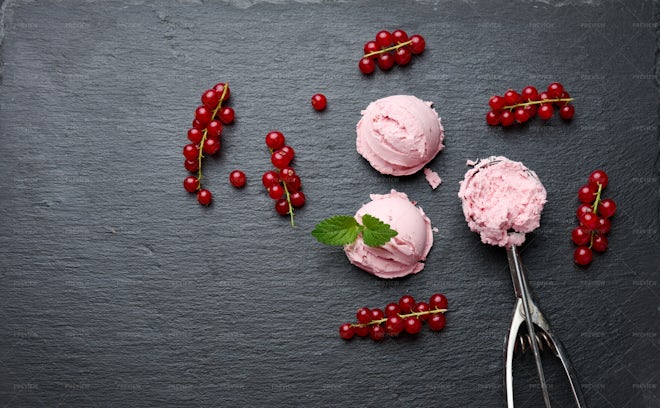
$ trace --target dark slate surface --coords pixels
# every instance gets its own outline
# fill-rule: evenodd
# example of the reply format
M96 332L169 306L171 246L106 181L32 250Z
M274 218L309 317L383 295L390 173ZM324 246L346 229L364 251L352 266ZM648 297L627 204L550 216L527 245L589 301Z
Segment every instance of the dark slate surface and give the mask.
M657 4L651 1L609 2L472 1L370 2L141 2L6 1L2 5L2 74L0 90L0 405L9 407L70 406L399 406L504 407L501 348L514 300L504 250L484 246L464 223L457 193L467 160L499 153L524 162L539 174L549 193L541 228L529 237L522 253L541 304L572 357L590 407L659 407L658 274ZM439 231L424 272L406 279L383 281L350 266L340 250L317 244L309 234L316 222L334 213L352 213L373 194L393 188L406 192L424 208ZM435 102L446 129L446 149L431 164L445 182L433 192L420 174L401 178L380 176L354 150L354 125L370 100L404 92ZM211 208L202 208L183 189L182 144L201 91L218 81L230 81L238 122L225 132L222 154L206 162L208 186L217 196ZM341 341L336 329L361 306L382 306L406 293L425 298L437 290L448 295L451 310L446 330L376 343L369 340ZM573 264L570 231L575 224L576 190L590 171L602 166L612 177L606 194L619 202L608 251L584 271ZM506 131L484 125L488 96L532 84L540 87L561 80L576 99L577 118L570 125L555 119ZM270 166L262 137L271 129L283 130L298 153L296 164L309 200L293 230L274 212L258 178ZM362 45L380 29L400 28L425 35L429 49L409 67L364 78L356 68ZM520 407L542 405L529 355L515 364ZM571 406L568 391L553 359L545 358L554 406ZM241 192L230 187L226 178L234 167L246 171L250 184ZM317 91L329 96L329 109L320 115L307 102Z

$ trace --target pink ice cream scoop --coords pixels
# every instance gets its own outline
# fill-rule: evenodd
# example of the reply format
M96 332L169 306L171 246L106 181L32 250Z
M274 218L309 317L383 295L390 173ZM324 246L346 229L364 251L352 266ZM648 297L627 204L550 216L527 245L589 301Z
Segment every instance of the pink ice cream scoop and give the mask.
M462 200L463 211L469 227L473 232L479 233L483 243L501 246L521 245L525 240L525 234L539 227L541 213L546 202L546 190L535 173L527 168L520 162L512 161L502 156L494 157L482 160L466 173L464 180L460 184L460 189L458 195Z
M433 102L425 102L415 96L407 95L394 95L374 101L362 112L362 117L356 126L357 136L356 143L357 151L377 170L382 173L397 176L413 174L421 169L443 149L444 131L437 113L431 106Z
M385 244L379 247L370 247L365 244L360 235L354 243L344 246L344 250L350 262L356 266L381 278L396 278L417 273L423 269L425 260L433 243L433 234L430 221L422 209L409 200L406 194L393 190L388 194L382 195L374 194L370 195L372 201L362 206L355 215L356 220L361 223L362 216L367 213L390 225L398 234Z

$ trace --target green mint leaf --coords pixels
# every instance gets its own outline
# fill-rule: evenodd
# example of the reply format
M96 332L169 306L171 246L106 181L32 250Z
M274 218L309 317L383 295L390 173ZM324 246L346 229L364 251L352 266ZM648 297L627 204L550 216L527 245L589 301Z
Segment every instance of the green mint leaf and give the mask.
M364 226L363 235L363 241L367 246L376 247L381 246L385 244L398 234L395 230L391 229L389 225L383 222L379 219L368 214L362 216L362 222Z
M319 222L311 233L319 242L329 245L338 245L338 246L350 244L354 242L362 228L358 223L353 216L341 215L334 216Z

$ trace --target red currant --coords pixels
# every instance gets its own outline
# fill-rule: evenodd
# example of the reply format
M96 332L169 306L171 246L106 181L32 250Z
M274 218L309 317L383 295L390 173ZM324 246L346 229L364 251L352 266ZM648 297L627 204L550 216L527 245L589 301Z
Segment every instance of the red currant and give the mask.
M265 142L270 149L277 150L281 149L285 144L285 136L281 132L277 131L271 131L266 135Z
M597 252L603 252L607 250L608 246L608 240L606 236L600 234L596 234L594 238L592 244L592 249Z
M201 97L201 101L203 105L212 110L215 109L219 102L220 98L221 95L217 93L214 89L209 89L204 92Z
M295 175L291 176L288 176L285 181L287 188L290 192L297 192L301 187L301 180L299 176Z
M296 191L292 193L291 192L290 197L291 205L295 208L299 208L305 205L306 198L304 194L305 193L298 191Z
M489 111L486 116L486 120L487 124L491 126L495 126L499 124L500 122L500 116L497 112L491 111Z
M372 319L371 316L371 312L369 308L365 307L358 309L356 313L356 318L359 323L365 324L370 323Z
M365 337L369 335L370 331L370 327L368 326L354 326L355 334L360 337Z
M290 211L289 204L286 199L282 198L278 200L277 200L275 204L275 209L277 213L281 215L285 215L289 214Z
M580 218L581 214L588 212L593 212L593 210L591 206L587 204L581 204L578 208L576 212L576 217L577 215L578 219Z
M381 30L383 31L379 31L376 35L375 42L376 40L377 45L383 48L389 47L392 43L393 39L391 33L385 30Z
M402 313L406 314L412 312L416 304L415 299L410 295L403 295L399 300L399 306Z
M378 65L381 70L386 71L390 70L394 65L395 61L394 58L391 53L387 52L386 53L380 54L377 61Z
M291 160L293 159L295 155L295 151L294 150L291 146L287 145L285 145L279 150L282 152L283 152L289 156L290 156Z
M550 98L559 98L562 94L564 91L562 84L561 84L557 82L554 82L549 85L547 89L547 93Z
M312 96L311 103L314 109L318 111L322 111L326 109L327 105L327 98L322 94L319 93Z
M615 201L611 199L605 199L600 202L597 212L598 211L602 217L606 218L610 218L611 217L615 214L617 206L616 205Z
M195 112L195 118L201 123L205 125L209 123L212 119L212 114L214 113L210 109L203 105L198 107L197 108Z
M197 199L200 204L206 206L210 204L212 200L212 194L209 190L205 189L202 189L198 191L197 195Z
M203 130L206 126L206 125L202 123L198 120L195 117L192 122L192 127L199 130Z
M420 332L422 328L422 324L420 319L416 317L409 317L405 319L404 324L405 331L409 333L410 334L416 334Z
M385 314L382 309L377 308L373 308L375 309L371 309L371 316L372 320L380 320L384 318L385 318Z
M401 66L405 66L405 65L409 64L412 58L412 54L410 50L405 47L401 47L403 48L398 48L394 53L394 59L395 63Z
M586 204L590 204L594 202L596 198L598 188L593 184L586 184L581 187L578 191L578 198L580 202Z
M190 141L194 144L199 144L201 141L203 137L203 132L199 129L193 127L188 130L187 136Z
M391 336L398 336L404 329L404 319L397 315L388 317L386 322L385 329L387 333Z
M218 112L217 116L218 118L223 124L228 125L234 122L235 118L235 113L233 108L229 107L224 107Z
M413 54L417 55L422 53L424 51L426 43L425 44L425 39L420 35L414 35L409 38L411 42L410 48Z
M183 183L185 190L191 193L197 191L199 188L199 182L197 178L193 176L189 176L185 178Z
M515 117L513 113L507 110L506 110L501 113L500 118L500 122L502 126L507 127L508 127L513 125L515 121Z
M553 108L551 104L543 104L539 107L538 111L538 115L541 119L546 120L550 119L552 117L553 113Z
M528 105L524 106L524 110L528 113L529 118L532 118L536 116L538 111L538 105L536 104L531 104L533 105Z
M274 171L266 171L262 176L262 183L264 187L269 188L276 184L280 183L279 175Z
M520 95L515 91L511 89L510 89L504 94L504 98L507 105L514 105L521 102L522 99Z
M184 162L184 166L188 172L196 172L199 168L199 161L195 159L196 160L185 160Z
M399 306L398 303L389 303L385 308L385 313L387 317L394 316L398 315L401 311Z
M273 165L274 166L279 169L286 167L291 163L292 157L285 152L281 149L276 151L271 155L271 161Z
M355 334L355 331L351 324L347 323L346 323L342 325L341 324L339 331L340 335L342 339L349 340L353 338Z
M364 74L370 74L374 72L375 68L375 64L373 60L369 58L362 58L359 62L359 67L360 71Z
M420 302L415 305L414 309L413 309L415 313L428 313L431 309L428 303L424 302ZM418 316L421 320L425 321L429 318L429 314L423 314Z
M589 179L588 178L589 183L596 185L602 185L602 189L603 188L607 187L609 181L608 176L604 171L599 169L594 171L590 174Z
M598 218L594 213L585 213L580 216L579 221L580 225L586 228L587 230L592 231L597 229L599 225Z
M436 293L438 294L434 294L430 297L429 304L432 310L441 309L447 309L448 303L447 298L442 294Z
M397 44L403 43L407 41L408 41L408 36L406 32L400 29L398 29L392 32L392 38L394 43Z
M577 245L584 245L588 244L591 238L591 233L586 228L579 226L575 228L574 228L572 232L572 241Z
M229 99L231 94L230 88L224 83L219 83L215 85L213 89L222 97L222 96L224 92L224 98L222 98L222 101L225 101Z
M536 88L532 86L527 86L521 91L521 95L524 101L536 101L538 97L538 92Z
M544 92L539 93L538 100L542 101L550 99L550 97L548 93L544 91Z
M506 104L506 103L505 99L501 96L497 95L493 96L489 99L489 105L493 111L498 111L502 109L503 109Z
M277 200L281 199L285 193L284 187L283 186L279 184L275 184L268 189L269 195L272 199Z
M218 139L214 138L207 138L204 142L203 148L203 152L212 155L218 152L220 148L220 143Z
M611 221L607 218L599 218L598 221L598 226L596 230L600 233L603 234L607 234L610 232L611 228Z
M443 313L436 313L431 316L427 321L428 324L431 330L435 331L439 331L443 329L445 327L446 323L446 319Z
M230 173L229 179L232 186L233 186L237 188L241 188L245 186L246 182L246 176L244 172L239 170L235 170Z
M380 341L384 339L385 335L385 329L380 325L374 325L370 327L370 330L369 334L371 338L375 341Z
M593 258L593 252L588 247L584 246L579 246L574 252L574 260L577 265L585 266L591 263Z
M560 117L565 120L569 120L573 118L575 111L575 109L573 105L566 105L562 107L561 107L559 111Z
M520 107L515 110L515 119L521 124L526 122L530 119L529 115L526 110L522 107Z
M380 50L380 48L375 41L370 41L364 44L364 53L365 55L370 54L374 52L376 52Z
M198 159L199 151L197 145L193 144L188 144L184 146L183 151L183 155L189 160L194 160Z
M223 128L222 123L218 120L213 120L208 124L207 129L207 135L212 138L217 138L221 135Z

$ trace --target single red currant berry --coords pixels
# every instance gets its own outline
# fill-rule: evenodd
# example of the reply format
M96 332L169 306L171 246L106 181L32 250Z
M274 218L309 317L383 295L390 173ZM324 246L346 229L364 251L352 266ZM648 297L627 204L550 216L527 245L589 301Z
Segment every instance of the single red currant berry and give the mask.
M389 303L385 308L385 314L387 317L394 316L398 315L400 312L400 308L398 304L399 303Z
M382 309L377 308L373 308L375 309L371 309L371 316L372 320L380 320L384 318L385 318L385 314Z
M220 143L218 139L212 138L207 138L204 142L203 148L203 152L207 154L212 155L218 152L220 148Z
M228 125L234 122L235 118L235 112L233 108L229 107L224 107L216 115L221 122L226 125Z
M394 43L397 44L403 43L407 41L408 41L408 36L406 32L400 29L398 29L392 32L392 38Z
M285 144L285 137L281 132L277 131L271 131L266 135L265 142L270 149L277 150L281 149Z
M580 202L586 204L590 204L594 202L596 198L598 188L593 184L586 184L581 187L578 191L578 198Z
M603 234L607 234L610 232L611 228L611 221L607 218L600 218L598 220L599 222L598 226L596 230L598 233Z
M506 103L505 99L501 96L497 95L493 96L489 99L489 105L493 111L498 111L502 109L503 109L506 104Z
M322 111L326 109L327 105L327 98L322 94L319 93L312 96L311 103L314 109L318 111Z
M557 82L554 82L549 85L548 84L547 93L550 98L559 98L562 94L564 91L562 84L561 84Z
M499 124L500 122L500 114L497 114L499 113L493 111L489 111L486 116L486 120L487 124L491 126L495 126Z
M199 167L199 162L196 158L196 160L185 160L184 162L184 166L188 172L194 172L198 171Z
M215 109L219 102L220 98L220 94L219 94L213 89L209 89L204 92L201 97L201 101L203 105L212 110Z
M394 62L394 58L391 53L387 52L386 53L380 54L377 61L378 65L381 70L386 71L390 70L394 65L395 61Z
M233 186L237 188L241 188L245 186L246 182L246 176L244 172L239 170L235 170L230 173L229 179L232 186Z
M441 309L447 309L448 305L448 302L446 297L442 294L436 293L438 294L434 294L430 297L429 304L432 310Z
M597 252L601 252L601 253L606 251L608 247L608 240L606 236L600 234L596 234L594 238L592 244L592 249Z
M504 94L504 98L507 105L514 105L521 102L522 99L520 95L514 90L510 89Z
M193 144L188 144L184 146L183 151L183 155L189 160L195 160L198 158L199 152L197 145Z
M391 33L385 30L381 30L383 31L380 31L376 34L375 41L379 47L384 48L388 47L393 44L392 43L393 39Z
M575 109L573 105L566 105L562 107L561 107L559 111L560 117L565 120L569 120L573 118L575 111Z
M362 58L359 62L359 67L360 71L364 74L370 74L374 72L375 68L375 64L373 60L369 58Z
M222 123L218 120L213 120L208 124L207 129L207 135L212 138L217 138L221 135L223 128Z
M185 178L183 183L185 190L189 192L190 193L197 191L199 188L199 182L197 178L193 176L189 176Z
M292 176L296 175L295 169L294 169L291 167L286 167L280 170L280 176L284 181L288 181L289 180L288 178Z
M285 145L279 150L289 156L291 161L293 159L295 155L295 151L294 150L291 146L287 145Z
M281 215L285 215L289 214L290 210L289 204L286 199L282 198L278 200L277 200L275 204L275 209L277 213Z
M203 137L203 133L202 131L198 129L193 127L188 130L187 136L190 141L194 144L199 144L201 141Z
M280 169L285 167L289 165L291 161L291 157L285 152L284 153L281 149L276 151L271 155L271 162L276 168Z
M538 97L538 92L536 88L532 86L528 86L522 89L521 93L522 99L525 101L536 101Z
M341 338L345 340L349 340L353 338L355 334L355 331L351 324L347 323L341 325L339 330L340 336Z
M425 321L429 318L429 314L427 314L431 309L429 304L425 302L420 302L415 305L414 309L413 309L415 313L425 313L418 316L421 320Z
M592 231L597 229L599 225L598 218L594 213L585 213L580 216L579 221L580 225L586 228L587 230Z
M515 110L515 119L521 124L526 122L529 120L529 116L527 112L523 107L520 107Z
M581 214L588 212L593 212L593 210L591 206L587 204L581 204L578 208L576 212L576 217L577 215L578 219L580 218Z
M380 341L384 339L385 337L385 329L380 325L374 325L370 327L370 329L369 334L372 340L376 341Z
M280 182L279 176L276 172L271 170L272 171L267 171L263 173L262 178L262 183L267 189Z
M206 126L207 125L200 122L200 121L195 118L192 122L192 127L199 130L203 130Z
M354 326L355 334L360 337L365 337L369 335L370 331L370 327L368 326Z
M405 47L401 47L403 48L398 48L394 53L394 59L395 63L401 66L405 66L405 65L409 64L412 58L412 54L410 50Z
M195 117L199 122L203 124L207 124L212 120L212 116L213 112L205 106L201 106L197 107L195 113Z
M231 94L230 88L224 83L217 83L213 88L222 98L222 101L225 101L229 99ZM224 92L224 96L223 98L222 96Z
M513 125L515 121L515 117L513 113L507 110L506 110L501 113L500 118L500 122L503 127L508 127Z
M290 197L291 204L294 208L298 208L303 207L306 201L306 198L303 192L297 191L296 191L292 193L291 192Z
M371 316L371 312L369 308L365 307L358 309L356 313L357 322L365 324L370 323L372 319Z
M550 97L548 93L544 91L544 92L539 93L538 101L542 101L550 99Z
M436 313L431 316L427 321L428 324L431 330L435 331L439 331L443 329L445 327L446 323L446 319L443 313Z
M411 42L410 48L411 48L412 53L416 55L420 54L424 51L425 47L425 39L420 35L414 35L409 38Z
M399 306L402 313L405 314L412 312L416 304L415 300L414 299L411 295L403 295L399 300Z
M289 176L285 182L290 193L297 192L300 190L301 186L301 180L299 176L295 175L291 176Z
M274 200L278 200L282 198L285 192L284 188L279 184L275 184L268 189L269 196Z
M598 211L602 217L607 218L608 218L612 217L615 213L617 208L616 204L614 200L608 198L601 201L598 207Z
M396 315L388 317L386 323L385 327L385 331L391 336L398 336L404 329L404 320L400 316Z
M591 263L593 258L593 253L588 247L584 246L579 246L574 252L574 262L579 265L585 266Z
M523 107L523 108L527 113L530 119L536 116L537 114L538 109L538 105L534 104L535 105L527 105Z
M380 50L380 48L375 41L370 41L364 44L364 53L365 55L370 54L374 52L376 52Z
M542 104L538 110L538 116L543 120L547 120L551 118L553 114L553 108L551 104Z
M599 169L600 170L596 170L591 173L588 180L590 184L598 185L602 185L603 190L606 186L607 187L609 179L608 176L604 171Z
M571 235L572 237L572 241L577 245L584 245L588 244L591 238L591 233L584 227L579 226L574 228Z
M420 332L422 327L422 324L420 319L416 317L409 317L405 319L404 326L406 332L410 334L416 334Z
M210 204L212 200L212 194L209 190L205 189L202 189L198 191L197 195L197 199L200 204L206 206Z

